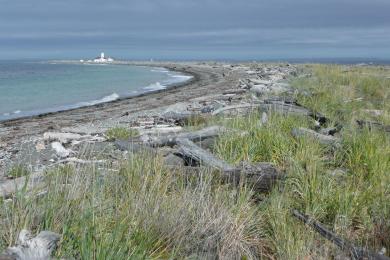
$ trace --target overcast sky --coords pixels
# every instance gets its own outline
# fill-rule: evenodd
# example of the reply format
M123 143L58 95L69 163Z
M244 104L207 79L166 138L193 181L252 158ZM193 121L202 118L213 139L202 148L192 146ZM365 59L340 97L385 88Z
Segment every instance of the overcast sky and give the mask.
M82 58L94 56L102 50L117 58L151 59L274 59L351 57L390 59L390 0L229 0L59 0L0 0L0 59L41 58Z

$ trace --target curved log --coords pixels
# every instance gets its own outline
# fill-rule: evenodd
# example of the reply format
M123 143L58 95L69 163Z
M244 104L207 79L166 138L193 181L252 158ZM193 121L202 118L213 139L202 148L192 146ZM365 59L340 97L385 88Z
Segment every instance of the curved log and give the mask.
M341 250L348 251L351 256L355 259L361 259L384 260L390 260L390 258L383 255L378 254L359 247L354 246L353 244L339 237L335 234L326 228L320 223L312 219L308 216L303 214L296 210L292 210L292 215L301 221L310 226L322 236L330 241L340 248Z

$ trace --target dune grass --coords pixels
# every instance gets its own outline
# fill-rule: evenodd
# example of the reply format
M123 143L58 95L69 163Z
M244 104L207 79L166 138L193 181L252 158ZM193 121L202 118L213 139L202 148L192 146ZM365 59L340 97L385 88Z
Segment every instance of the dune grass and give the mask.
M125 140L139 135L139 132L136 130L117 126L119 127L114 127L106 131L105 136L106 134L107 139L112 141L115 140Z
M382 131L357 128L355 119L374 120L383 123L389 123L389 80L383 77L388 71L383 68L359 68L330 65L308 65L304 69L313 75L309 77L296 79L291 84L297 89L296 95L298 102L331 118L330 125L342 124L344 129L337 135L342 141L339 147L328 147L309 137L294 138L290 131L295 127L314 127L313 120L305 117L269 114L267 123L262 125L256 112L244 117L222 118L192 123L190 127L200 127L205 124L219 124L238 131L232 131L216 140L214 151L217 156L234 164L244 161L253 162L271 162L287 173L288 178L269 194L254 194L249 187L242 186L234 187L224 183L210 170L203 170L197 175L185 175L179 170L174 171L165 167L161 158L152 158L145 155L132 155L117 169L88 167L84 168L62 167L48 172L48 185L45 196L26 196L22 191L11 201L0 201L0 249L13 244L19 231L24 227L33 231L48 230L60 233L63 237L56 256L83 259L208 259L326 259L331 259L344 253L290 215L292 209L297 209L321 222L343 238L374 251L390 247L390 135ZM382 111L380 115L371 113L370 110Z

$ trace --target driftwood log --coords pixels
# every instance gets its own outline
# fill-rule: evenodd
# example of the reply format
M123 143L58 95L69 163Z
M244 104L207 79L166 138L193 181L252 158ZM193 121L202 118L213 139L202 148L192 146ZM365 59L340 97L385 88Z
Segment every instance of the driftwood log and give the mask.
M337 146L340 144L340 139L335 137L318 133L313 130L304 128L294 128L292 131L292 135L295 137L309 136L317 140L322 144L326 145Z
M357 120L356 122L360 128L368 127L371 131L371 129L376 129L390 133L390 125L384 125L378 122L369 121L361 120Z
M191 141L187 139L181 139L177 139L178 151L178 155L182 157L189 165L200 165L200 164L220 170L222 174L222 177L230 182L237 184L241 182L251 185L256 192L269 192L276 182L284 178L284 175L279 171L270 163L259 163L251 165L243 165L239 167L234 166L218 158L209 152L201 148Z
M390 260L390 258L386 256L358 247L357 247L350 242L342 239L332 232L326 228L320 223L312 219L308 216L303 214L296 210L292 211L293 216L311 227L322 236L332 242L342 250L348 252L353 259L360 260L366 259L379 260Z
M216 169L221 172L223 179L236 184L243 183L251 185L256 192L268 192L276 182L284 178L284 175L269 163L243 164L239 166L234 166L218 158L213 154L194 143L219 136L222 133L228 131L223 127L217 126L213 126L192 132L180 133L175 135L147 137L146 139L140 141L132 140L116 141L116 145L119 149L134 152L147 152L153 155L157 153L156 147L170 146L176 148L171 152L184 160L186 166L190 166L194 167L205 166Z
M212 126L197 131L181 133L175 135L159 136L145 136L142 141L149 146L155 147L172 146L176 145L178 139L188 139L195 142L199 142L209 138L214 138L218 136L222 133L227 131L227 129L223 127L219 126Z
M53 232L47 231L43 231L39 233L36 237L33 237L30 232L26 230L22 230L19 235L18 238L17 246L7 248L4 253L0 255L0 259L15 260L44 260L51 259L51 255L57 247L57 245L60 239L60 235Z

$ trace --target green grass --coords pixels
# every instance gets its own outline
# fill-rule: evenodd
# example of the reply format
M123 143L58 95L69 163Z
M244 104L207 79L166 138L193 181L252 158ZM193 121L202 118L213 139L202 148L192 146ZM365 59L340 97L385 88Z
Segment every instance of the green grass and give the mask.
M105 135L107 136L107 139L112 141L115 140L125 140L139 135L139 133L137 130L125 128L126 127L115 127L106 131Z
M14 165L8 172L7 177L10 178L16 178L28 175L29 173L28 169L23 165Z
M370 250L378 251L383 247L390 249L390 134L376 130L360 129L355 125L355 119L374 120L385 124L389 122L389 80L382 77L389 71L384 68L353 68L330 65L308 65L303 69L313 74L308 78L300 78L291 83L297 88L296 96L299 102L312 109L325 114L331 119L331 124L343 124L343 130L336 135L341 139L341 144L335 148L326 146L308 137L294 138L290 131L296 127L314 128L314 120L304 117L269 114L267 124L260 125L260 115L254 113L248 116L229 119L219 117L205 121L196 119L188 123L190 128L200 128L206 125L221 125L233 130L217 139L214 148L215 154L233 164L243 162L272 162L287 174L287 179L270 192L259 197L251 191L250 187L233 187L222 182L211 171L203 170L197 175L185 175L178 170L173 171L163 166L161 158L151 158L146 155L131 156L117 169L78 168L66 167L54 169L47 176L47 195L38 198L19 193L13 201L0 201L0 248L14 244L18 233L23 227L34 231L49 230L59 232L63 236L56 256L83 259L203 259L209 256L221 259L332 259L343 252L291 215L291 210L296 209L311 216L331 229L341 237ZM136 134L120 128L106 134L114 139L128 138ZM380 116L366 112L373 109L384 111Z
M206 255L217 255L221 257L244 256L248 259L257 259L263 250L261 226L262 219L259 211L251 200L252 195L250 191L233 188L220 183L218 178L207 172L200 176L191 178L169 171L162 166L160 158L147 158L141 155L125 160L117 175L108 175L95 168L75 168L67 167L48 172L48 184L46 196L37 199L33 196L25 197L23 193L11 202L0 204L0 217L5 220L0 231L0 240L3 247L15 243L16 235L21 228L26 228L34 231L51 230L62 235L60 247L57 251L57 256L85 259L152 259L171 258L182 259L190 255L197 259L201 259Z

